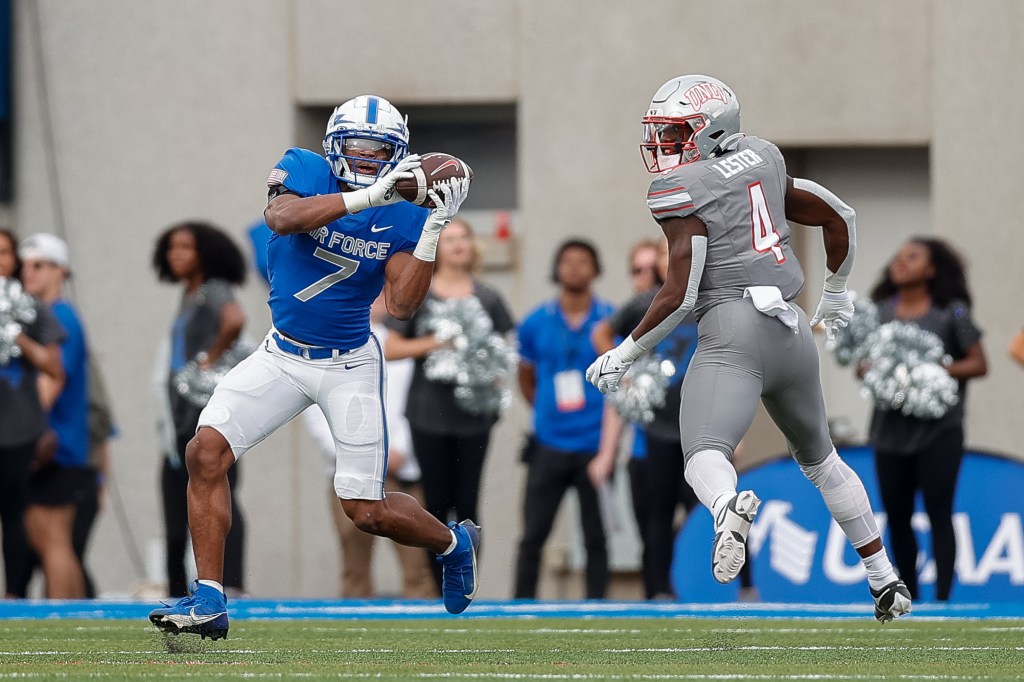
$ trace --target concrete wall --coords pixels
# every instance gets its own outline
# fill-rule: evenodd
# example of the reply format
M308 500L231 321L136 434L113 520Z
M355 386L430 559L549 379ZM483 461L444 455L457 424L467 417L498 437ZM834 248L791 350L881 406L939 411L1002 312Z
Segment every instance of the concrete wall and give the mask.
M683 72L708 72L730 83L743 101L745 129L799 152L801 166L851 200L861 213L861 252L854 283L863 290L904 235L925 230L950 238L966 253L993 373L971 387L967 440L975 446L1019 454L1021 375L1004 357L1010 335L1022 325L1015 297L1022 284L1016 203L1024 173L1020 158L1024 101L1021 79L1023 7L1013 0L820 3L813 0L615 3L528 0L482 3L469 0L362 2L328 0L246 1L19 0L15 2L16 198L11 210L17 232L65 229L72 250L76 298L109 381L123 436L113 447L118 487L134 536L145 551L161 534L150 378L152 362L176 307L177 290L157 284L148 263L155 238L169 223L197 215L221 223L243 241L243 228L263 210L265 173L295 139L300 108L335 104L359 92L374 91L404 104L518 103L519 269L496 278L519 315L551 292L545 276L555 241L572 234L588 235L602 246L608 265L601 293L621 301L627 285L623 259L631 242L658 233L643 204L648 177L638 159L639 121L651 94L665 79ZM243 461L241 496L248 512L250 590L259 596L336 594L337 551L329 523L323 467L301 427L289 425ZM485 478L484 507L488 536L481 596L508 596L520 497L516 447L527 414L519 404L497 429ZM128 591L139 577L127 557L122 526L108 509L101 519L90 562L104 591ZM866 411L851 380L823 361L829 407L862 429ZM241 292L254 335L268 326L263 289L255 281ZM811 299L817 295L822 258L808 238L805 258ZM755 443L765 452L778 450L778 435L759 424ZM397 586L389 560L378 571L386 591Z

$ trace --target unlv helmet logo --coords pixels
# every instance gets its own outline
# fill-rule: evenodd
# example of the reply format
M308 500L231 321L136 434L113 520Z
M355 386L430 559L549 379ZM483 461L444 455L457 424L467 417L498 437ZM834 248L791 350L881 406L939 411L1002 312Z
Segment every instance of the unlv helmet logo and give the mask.
M723 88L715 83L707 82L702 82L693 86L682 94L687 103L695 110L700 110L704 104L712 100L718 100L723 104L728 104L729 93Z

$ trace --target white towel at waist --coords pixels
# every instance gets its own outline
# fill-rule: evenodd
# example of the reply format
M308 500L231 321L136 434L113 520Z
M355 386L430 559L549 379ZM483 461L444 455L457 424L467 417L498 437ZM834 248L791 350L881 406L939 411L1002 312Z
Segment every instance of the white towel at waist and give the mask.
M764 314L777 319L791 329L795 333L799 333L799 316L797 312L789 303L784 300L778 287L772 286L754 286L744 289L744 298L750 298L757 310Z

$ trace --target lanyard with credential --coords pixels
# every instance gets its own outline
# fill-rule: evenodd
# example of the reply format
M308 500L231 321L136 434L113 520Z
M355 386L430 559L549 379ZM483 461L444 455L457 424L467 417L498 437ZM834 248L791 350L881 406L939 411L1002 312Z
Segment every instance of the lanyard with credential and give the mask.
M556 406L559 412L575 412L583 409L587 405L582 371L577 363L586 359L583 354L590 348L588 316L576 330L570 329L568 321L559 309L561 326L560 330L565 362L554 375Z

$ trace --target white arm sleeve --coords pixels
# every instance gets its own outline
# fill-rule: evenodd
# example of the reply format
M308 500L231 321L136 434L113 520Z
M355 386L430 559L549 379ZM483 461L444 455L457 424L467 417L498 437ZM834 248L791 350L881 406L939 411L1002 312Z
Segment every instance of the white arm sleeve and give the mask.
M676 327L694 307L698 293L698 289L705 265L707 246L707 236L692 236L691 241L692 255L690 272L684 298L680 306L668 316L658 325L633 343L629 343L633 337L627 336L626 341L620 346L626 353L626 359L632 361L644 353L652 349Z
M825 290L834 293L845 291L847 279L852 270L856 249L856 235L855 214L854 210L826 188L812 181L801 178L793 178L793 184L794 188L813 194L821 199L837 212L840 217L845 221L847 226L849 247L847 256L835 273L828 271L825 280Z

